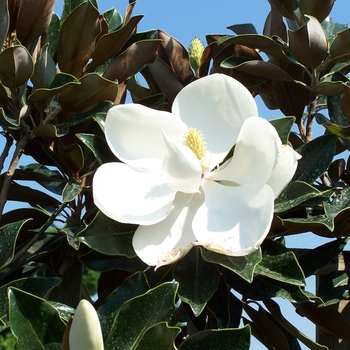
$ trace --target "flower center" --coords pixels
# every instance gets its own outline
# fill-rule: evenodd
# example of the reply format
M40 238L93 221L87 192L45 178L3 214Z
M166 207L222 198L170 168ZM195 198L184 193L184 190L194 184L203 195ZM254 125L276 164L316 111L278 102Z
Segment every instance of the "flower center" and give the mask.
M202 133L195 128L189 128L188 132L185 134L183 144L192 150L193 152L199 160L202 168L202 173L205 174L209 169L211 161L211 157L209 152L206 149L206 142L204 141L204 137Z

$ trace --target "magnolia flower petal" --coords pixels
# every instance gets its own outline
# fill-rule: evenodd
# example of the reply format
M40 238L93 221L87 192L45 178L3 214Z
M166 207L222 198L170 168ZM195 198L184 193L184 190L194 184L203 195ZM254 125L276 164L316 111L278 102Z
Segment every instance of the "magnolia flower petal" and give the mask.
M181 120L189 127L194 127L201 131L207 144L207 149L211 153L213 162L216 165L221 162L225 155L236 141L241 127L244 121L249 117L258 115L257 107L253 97L247 89L240 83L236 80L223 74L215 74L199 79L186 86L177 96L173 102L172 113L180 116Z
M167 218L157 224L150 226L139 226L134 235L132 244L137 255L148 265L158 267L176 262L178 260L187 254L193 246L192 243L196 240L191 226L194 215L203 202L204 198L202 193L188 194L178 192L174 201L174 206Z
M89 301L82 299L77 307L70 330L69 337L69 344L70 350L80 350L84 349L95 350L102 350L104 349L102 333L100 324L98 316L94 308Z
M128 104L124 105L119 105L112 108L108 111L105 124L105 130L107 142L114 154L122 161L131 166L152 171L159 171L163 159L166 153L166 147L163 139L162 130L165 130L169 136L178 141L181 142L187 129L180 119L167 112L159 111L136 104Z
M188 147L173 140L164 132L164 139L168 151L164 159L162 168L163 174L166 179L168 184L173 190L188 193L194 193L198 191L201 181L202 169L199 161L195 154Z
M274 202L274 197L272 189L268 185L260 186L224 186L213 181L205 181L202 186L205 196L205 202L197 211L193 221L193 230L198 242L195 243L215 252L231 256L243 256L248 254L259 248L269 231L273 216Z
M136 171L122 163L106 163L99 167L94 176L93 181L93 193L94 201L98 208L107 216L117 221L124 223L130 223L142 225L151 225L164 219L170 212L175 193L167 184L163 176L157 174L144 171Z
M266 184L278 160L282 147L281 142L276 130L269 122L262 118L258 117L251 117L246 120L242 127L234 150L234 154L229 163L216 171L209 174L205 178L223 181L228 181L233 182L242 186L247 185L261 185Z
M283 145L282 148L281 154L268 182L266 183L273 189L275 198L276 198L293 177L297 167L297 161L302 157L298 153L294 151L291 147L287 145Z

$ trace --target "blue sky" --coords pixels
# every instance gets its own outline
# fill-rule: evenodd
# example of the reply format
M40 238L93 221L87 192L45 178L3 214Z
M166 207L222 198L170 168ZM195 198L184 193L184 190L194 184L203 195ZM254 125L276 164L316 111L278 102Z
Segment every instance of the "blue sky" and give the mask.
M234 34L225 27L235 24L251 23L255 26L258 33L262 33L265 19L270 10L270 6L267 0L247 0L243 1L233 0L218 0L214 1L204 0L170 1L164 0L137 0L133 15L143 14L144 16L138 27L139 32L154 29L161 29L177 39L186 47L195 36L205 43L205 34ZM314 339L314 328L311 323L295 314L294 309L289 303L281 301L282 310L289 320L308 336ZM336 0L331 16L334 21L343 24L350 23L350 0ZM322 244L326 240L308 234L287 239L288 247L296 247L311 248ZM123 14L129 0L99 0L99 10L102 12L114 6ZM266 110L262 104L258 103L260 115L268 120L283 116L280 112ZM62 10L63 0L57 0L56 12L60 17ZM255 350L266 349L253 340L251 348ZM310 286L308 290L313 291L313 281L309 279Z

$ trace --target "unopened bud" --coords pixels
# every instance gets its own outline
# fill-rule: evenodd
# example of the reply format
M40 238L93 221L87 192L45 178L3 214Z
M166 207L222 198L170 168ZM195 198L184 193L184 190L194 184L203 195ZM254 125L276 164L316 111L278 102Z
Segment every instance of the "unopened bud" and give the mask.
M81 300L76 310L69 334L69 344L70 350L104 350L103 340L101 328L98 316L95 309L88 300Z

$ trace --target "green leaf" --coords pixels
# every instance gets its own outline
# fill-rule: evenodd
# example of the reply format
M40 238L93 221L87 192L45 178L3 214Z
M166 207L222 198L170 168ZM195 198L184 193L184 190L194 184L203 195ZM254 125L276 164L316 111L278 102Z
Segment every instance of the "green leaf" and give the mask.
M241 302L231 291L229 287L223 279L220 279L219 285L212 298L208 301L207 306L215 316L219 328L238 328L241 322L242 310Z
M64 0L64 5L62 14L61 18L61 22L65 21L69 14L78 6L82 3L88 1L86 0ZM90 0L93 5L97 8L98 8L98 5L96 0Z
M93 153L99 163L102 164L106 162L112 158L112 154L105 140L100 136L91 134L81 133L76 134L76 135Z
M90 224L78 234L76 238L93 249L101 253L109 255L124 255L128 257L134 257L136 254L132 246L132 238L136 229L136 225L121 224L109 218L101 212L99 212Z
M263 300L271 298L278 297L285 299L292 302L304 302L310 299L305 295L300 287L295 285L289 284L284 283L264 276L255 276L252 282L250 283L229 271L221 268L220 270L227 281L231 287L239 293L245 298L256 300Z
M83 189L83 187L78 183L73 180L69 180L64 188L62 192L62 201L64 202L68 202L73 201L76 197Z
M62 341L63 334L65 330L65 325L61 319L57 310L53 307L45 300L37 297L33 295L12 287L8 290L9 304L9 311L11 330L18 340L16 347L19 350L60 350Z
M118 269L133 272L144 270L149 266L144 263L137 257L131 258L124 256L117 256L105 255L93 250L90 252L81 256L80 261L91 270L102 272L107 271L114 269Z
M340 301L349 299L350 296L349 291L350 275L350 271L332 271L322 279L317 291L317 296L321 298L325 305L331 305L339 303Z
M234 257L221 254L210 251L200 247L202 256L205 261L221 265L234 272L241 277L250 283L253 279L254 272L256 265L262 260L261 250L259 249L252 253L246 256L238 257Z
M293 181L282 191L275 201L274 212L278 213L286 211L304 202L309 199L316 197L322 194L322 193L314 187L310 185L305 182L299 181Z
M343 238L329 242L328 242L309 251L302 255L298 258L299 264L304 272L305 277L308 277L316 273L317 271L325 266L342 252L349 238Z
M175 298L178 286L177 282L167 282L159 286L150 290L144 294L136 297L124 303L118 312L115 322L108 337L105 341L105 350L132 349L139 343L143 335L149 328L158 323L162 322L166 322L171 325L174 325Z
M284 144L288 144L289 135L292 127L293 127L295 121L295 117L283 117L285 118L280 118L268 121L275 127L277 131L282 143Z
M35 64L34 73L31 79L34 89L39 88L49 88L56 74L56 69L55 64L48 51L49 45L45 44L41 50L39 58Z
M292 181L298 180L306 182L311 184L322 174L327 170L332 161L335 154L335 148L337 137L334 135L325 135L316 138L298 148L297 151L302 157L298 162L298 166Z
M106 339L112 328L118 311L123 304L136 296L146 293L149 289L144 273L140 271L125 279L120 286L115 289L106 299L102 306L98 310L98 314L101 325L103 336Z
M158 350L174 350L174 344L176 336L181 332L181 329L177 327L169 327L166 322L162 322L157 324L150 327L143 335L139 343L136 348L138 350L154 350L156 346Z
M211 349L216 349L239 350L250 350L250 326L246 326L240 329L207 330L199 332L193 335L188 338L180 345L179 350L188 350Z
M123 24L123 18L121 14L114 8L108 10L103 13L103 16L106 21L108 25L108 31L111 32L118 30Z
M43 277L31 277L27 278L23 278L16 280L10 282L0 287L0 319L8 319L8 287L14 287L35 295L39 297L44 297L49 291L60 283L61 279L58 277L47 278Z
M57 14L53 13L52 15L50 24L46 31L47 39L47 40L49 44L49 53L52 58L54 58L57 50L59 33L60 25L60 20Z
M174 270L174 278L179 284L179 290L178 294L181 300L189 304L191 307L195 316L199 316L203 310L207 302L212 296L217 289L220 278L218 271L214 265L203 260L198 249L192 249L187 255L176 263Z
M288 249L282 244L267 238L262 245L262 261L256 266L255 273L257 275L262 275L288 284L292 284L300 286L305 286L305 278L302 270L293 252Z
M0 227L0 244L1 248L0 261L0 268L10 263L14 255L16 239L22 227L29 219L24 219L19 221L8 224Z

